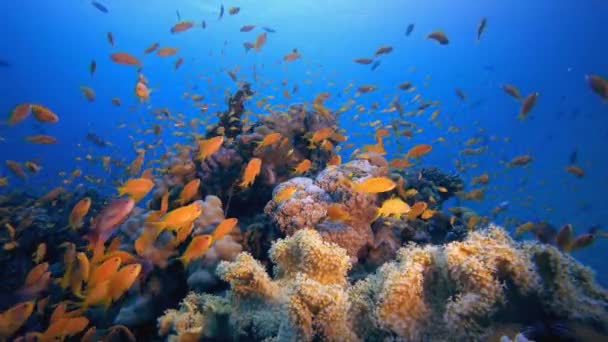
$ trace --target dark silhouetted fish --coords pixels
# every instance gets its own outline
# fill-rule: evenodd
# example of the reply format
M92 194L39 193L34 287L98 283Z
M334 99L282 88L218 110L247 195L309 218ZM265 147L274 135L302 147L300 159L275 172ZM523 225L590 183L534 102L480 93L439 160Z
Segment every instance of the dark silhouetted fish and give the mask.
M99 147L105 147L107 146L107 142L97 135L91 132L88 132L85 138L94 144Z
M377 69L380 65L381 64L379 60L376 61L372 64L371 69L373 71Z
M407 26L405 34L406 36L410 36L413 31L415 27L415 24L412 23Z
M276 30L269 27L262 27L263 30L269 33L275 33L276 31Z
M224 13L224 8L223 3L220 8L220 11L218 19L221 19L223 17Z
M96 1L92 1L91 3L95 8L104 13L108 13L108 8L103 5L100 3Z
M176 10L176 13L178 22L179 22L183 21L181 20L181 16L179 10Z
M206 22L204 19L202 22L202 28L205 29L206 27Z
M578 151L576 147L570 154L569 157L569 164L572 165L577 163L578 155Z

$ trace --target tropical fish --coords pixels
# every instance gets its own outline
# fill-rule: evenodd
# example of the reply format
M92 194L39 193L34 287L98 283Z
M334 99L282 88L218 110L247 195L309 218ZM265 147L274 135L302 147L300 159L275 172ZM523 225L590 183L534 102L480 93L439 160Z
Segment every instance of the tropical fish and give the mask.
M40 144L55 144L58 142L56 138L52 136L48 135L34 135L32 136L28 136L26 137L26 141L33 143Z
M280 203L290 198L298 189L299 188L295 185L289 185L283 187L275 193L274 198L274 200L278 203Z
M115 301L119 299L133 284L138 277L140 273L142 268L142 264L135 263L123 267L110 278L109 291L108 296L110 301Z
M592 74L588 74L590 75L586 75L586 80L588 84L592 91L598 95L604 100L608 100L608 80L598 75Z
M159 221L154 223L161 229L167 229L175 231L178 231L189 226L201 215L203 207L202 205L202 201L198 200L190 204L177 208L163 215Z
M27 118L30 114L31 110L31 105L26 103L22 103L24 104L19 104L14 107L9 116L9 118L7 122L9 125L13 125L18 123L22 121Z
M91 205L91 201L90 197L85 197L75 204L70 214L69 219L69 226L73 229L78 229L82 227L83 223L83 219L87 214L89 210Z
M528 115L530 111L531 111L535 104L539 95L539 93L538 92L534 92L529 95L524 99L519 112L518 118L522 120L524 120Z
M93 247L99 242L102 245L114 232L115 228L123 222L129 216L135 205L135 201L130 198L120 198L112 201L97 215L91 228L89 239Z
M187 183L180 192L178 202L182 205L186 204L187 203L197 194L200 184L200 179L196 178Z
M92 288L96 285L101 283L111 278L117 272L121 265L122 261L120 257L113 257L106 260L97 266L92 269L89 276L86 280L88 287Z
M221 19L223 17L224 13L224 8L223 3L220 7L220 11L218 19Z
M362 85L357 88L357 91L361 93L368 93L373 91L377 89L377 86L373 85Z
M217 152L221 147L224 141L224 136L218 136L207 139L198 141L198 150L197 159L203 161Z
M269 33L276 33L276 30L272 28L268 27L262 27L263 30Z
M223 237L232 231L237 224L239 219L235 218L227 218L229 219L224 219L214 230L212 234L212 240L215 241L222 239Z
M308 172L311 167L311 161L308 159L306 159L302 161L294 168L294 173L298 174L302 174Z
M108 13L109 12L107 8L108 7L106 7L100 3L96 1L92 1L91 4L93 6L98 10L101 12L106 13Z
M211 245L213 241L212 235L200 235L195 237L194 237L182 255L179 259L185 267L193 260L199 258L204 255Z
M389 178L385 177L370 177L354 185L354 189L359 192L372 193L378 193L390 191L395 188L396 185L394 181Z
M372 63L373 61L373 59L369 58L356 58L358 59L354 59L354 62L358 64L362 64L367 65Z
M426 202L425 202L420 201L415 203L411 206L410 210L407 214L408 219L412 219L416 218L424 213L428 206Z
M399 84L398 87L401 90L410 90L412 87L412 83L407 81Z
M135 86L135 87L134 91L136 96L139 100L141 102L145 102L149 101L151 92L145 83L141 81L138 81Z
M410 206L398 197L394 197L384 201L381 206L381 207L377 209L377 214L376 219L381 216L386 217L393 217L397 219L403 214L407 214L411 210Z
M259 142L257 148L259 148L257 149L276 144L281 139L282 135L282 134L277 132L273 132L265 135L263 139Z
M566 170L567 172L572 174L579 178L581 178L585 176L585 171L580 167L576 165L573 164L566 166Z
M86 100L90 102L94 102L96 97L94 90L92 88L85 86L80 86L80 89L83 95L86 99Z
M33 253L32 257L32 261L34 264L38 264L45 258L47 250L47 246L46 243L40 243L37 247L35 252Z
M107 32L106 36L109 44L110 44L111 47L114 47L114 38L112 32Z
M93 76L96 70L96 61L94 59L90 62L89 66L89 70L92 77Z
M383 54L388 54L392 52L393 51L393 47L391 46L381 46L379 47L378 47L375 53L375 55L376 57Z
M244 25L240 28L240 32L249 32L253 30L256 26L257 25Z
M412 23L408 25L406 29L405 35L409 37L414 30L415 26L416 25Z
M136 202L140 200L148 194L154 186L154 182L152 180L145 178L138 178L136 179L130 179L124 183L121 187L118 188L118 192L119 196L123 195L127 195L132 198Z
M193 22L189 21L181 21L171 27L170 32L173 34L177 33L184 32L190 29L194 26Z
M254 47L256 51L260 51L261 47L266 43L267 38L267 34L265 32L258 35L254 44Z
M141 62L134 56L126 52L115 52L110 55L111 60L116 63L118 64L134 66L141 66Z
M230 7L228 11L229 14L231 15L235 15L239 13L240 9L240 7Z
M57 115L48 108L38 104L32 104L31 107L31 111L34 116L38 121L42 122L51 123L55 123L59 121L59 119Z
M162 57L166 57L171 56L176 54L178 50L177 48L169 47L161 47L163 48L158 48L156 51L156 55Z
M25 323L32 313L34 308L34 301L29 301L16 304L0 314L0 339L6 340L11 337L14 333L18 331L24 323Z
M297 59L301 58L301 54L298 52L297 48L294 48L291 53L286 54L283 58L284 61L287 62L293 61Z
M345 210L343 205L337 203L333 203L327 207L326 212L327 217L329 221L345 222L351 219L351 215Z
M253 184L257 176L261 170L262 160L258 158L252 158L248 163L244 170L241 183L239 185L244 188L249 186Z
M441 45L445 45L449 44L449 40L445 33L442 31L434 31L427 35L427 39L431 39L436 41Z
M529 164L533 160L531 156L529 155L521 155L514 157L507 165L511 167L514 166L525 166Z
M409 149L406 155L407 158L419 158L424 155L428 153L432 150L432 146L428 144L419 144Z
M485 30L487 23L487 18L483 17L485 18L482 18L477 28L477 41L480 41L481 37Z
M472 182L471 182L473 185L478 184L487 184L489 181L489 176L487 172L483 174L472 178Z
M82 316L74 317L61 318L51 322L51 323L45 332L41 333L32 333L40 341L63 341L67 337L72 337L82 332L89 325L89 321L86 317Z
M501 86L501 87L505 93L506 93L514 98L521 101L522 97L519 90L516 86L509 84L505 84Z
M157 42L155 42L153 43L144 49L144 53L147 54L154 52L159 47L159 43Z
M179 57L176 61L174 65L174 70L176 70L183 64L184 60L182 57Z

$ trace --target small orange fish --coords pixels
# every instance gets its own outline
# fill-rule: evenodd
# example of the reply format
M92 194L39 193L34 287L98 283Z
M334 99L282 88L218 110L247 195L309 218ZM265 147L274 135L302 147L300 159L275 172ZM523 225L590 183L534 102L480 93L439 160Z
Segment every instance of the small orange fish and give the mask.
M231 232L237 224L238 223L238 219L234 218L230 218L228 219L224 219L215 229L212 234L212 240L215 241L222 239L225 235Z
M489 176L487 172L483 174L475 177L474 176L471 183L474 185L477 184L487 184L489 181Z
M147 54L154 52L159 46L159 43L157 42L155 42L153 43L144 49L144 53Z
M188 205L177 208L165 214L157 224L161 229L167 228L168 229L177 231L186 227L190 225L201 215L203 207L202 206L202 201L198 200Z
M183 21L179 22L172 27L171 26L170 32L173 34L187 31L193 27L193 22L189 21Z
M0 339L4 340L8 340L13 334L19 330L24 323L25 323L32 313L34 308L34 301L28 301L26 302L22 302L15 305L0 314Z
M57 115L48 108L41 105L36 104L32 104L31 107L31 111L34 116L38 121L42 122L51 123L55 123L59 121L59 119Z
M311 166L312 165L310 160L308 159L306 159L302 161L294 168L294 173L298 174L302 174L307 172L310 170Z
M187 183L183 188L179 195L178 203L182 205L186 204L187 203L197 194L200 184L200 179L196 178Z
M22 121L30 115L31 109L31 105L26 103L22 104L18 104L11 112L7 123L10 125L13 125L18 123Z
M427 39L431 39L436 41L441 45L445 45L449 44L449 40L445 33L442 31L433 31L433 32L427 35Z
M47 246L46 243L40 243L35 251L32 256L32 261L36 264L38 264L45 258L47 250Z
M108 296L110 301L115 301L121 297L133 284L139 275L142 268L141 264L132 264L122 267L115 275L110 278L110 283L109 292Z
M230 7L228 11L229 14L231 15L235 15L239 13L240 11L240 7Z
M604 100L608 100L608 80L600 75L590 74L585 77L588 84L592 91L602 98Z
M579 178L581 178L585 176L585 171L580 167L576 165L572 164L567 166L566 169L567 172L572 174Z
M362 85L357 88L357 91L361 93L368 93L373 91L377 89L377 86L373 85Z
M372 193L376 193L387 192L393 190L396 186L395 182L389 178L385 177L370 177L354 185L355 190L359 192Z
M90 306L102 305L106 305L109 301L110 281L106 280L96 284L89 289L87 288L86 296L80 306L84 309L88 308Z
M283 58L284 61L286 62L290 62L295 60L301 58L301 54L298 52L297 48L294 48L291 53L286 54Z
M144 82L138 81L135 86L135 87L134 91L136 96L139 100L141 102L145 102L149 101L151 91Z
M141 66L141 62L134 56L126 52L115 52L110 55L111 60L116 63L118 64L136 66Z
M290 198L298 189L298 187L294 185L291 185L283 187L281 189L276 192L274 196L274 200L278 203L280 203Z
M14 173L14 174L20 178L25 179L27 176L20 163L17 162L12 160L6 160L5 163L8 169Z
M257 176L261 170L262 160L258 158L252 158L248 163L243 173L242 182L241 180L240 186L244 188L249 186L253 184Z
M412 166L412 164L409 160L405 159L401 159L397 158L390 161L389 164L392 167L399 169L407 168Z
M275 132L265 135L262 141L258 143L258 148L264 148L262 147L273 145L278 142L281 138L282 137L281 133Z
M28 136L26 137L26 141L33 143L40 144L55 144L58 142L56 138L52 136L48 135L34 135L32 136Z
M89 197L85 197L75 204L70 214L69 219L69 226L73 229L78 229L82 227L84 218L87 214L90 208L91 204L91 200Z
M151 190L154 186L154 182L152 180L144 178L138 178L136 179L130 179L118 188L119 196L125 195L125 194L132 198L136 202L140 200L146 196Z
M475 189L465 193L464 194L463 198L469 200L474 200L479 201L483 200L484 194L482 189Z
M509 167L516 166L525 166L532 162L533 158L529 155L521 155L515 157L507 164Z
M133 176L139 174L141 170L144 160L145 155L144 150L139 150L138 154L134 160L130 164L128 169L129 175Z
M267 37L267 33L265 32L258 35L254 44L254 47L256 51L260 51L261 47L266 43Z
M562 250L567 252L571 251L574 239L573 238L573 229L572 225L568 224L565 224L558 232L556 238L556 243L558 247Z
M327 165L332 165L336 166L341 164L342 160L341 161L341 156L337 154L333 154L329 160L328 159Z
M518 118L522 120L526 119L530 111L532 110L536 103L537 99L540 94L538 92L534 92L529 95L524 99L519 112Z
M393 51L393 47L391 46L381 46L376 50L375 55L376 56L378 56L384 54L388 54L392 52Z
M240 28L240 32L249 32L253 30L256 26L254 25L244 25Z
M93 268L90 273L89 277L87 281L88 290L105 281L109 279L116 273L120 266L122 262L121 257L113 257L108 259L99 265Z
M186 267L191 261L200 257L208 250L212 243L213 239L211 235L201 235L194 237L182 255L179 259L184 265Z
M428 206L426 202L424 202L420 201L415 203L410 207L410 211L407 214L408 219L412 219L416 218L422 214L426 210Z
M197 159L205 161L204 160L211 156L218 151L221 147L224 141L224 136L217 136L211 138L199 141L198 146L198 150Z
M39 341L63 341L67 337L72 337L82 332L88 326L89 322L87 318L83 316L67 318L62 318L52 322L45 332L36 334Z
M83 95L86 99L86 100L90 102L94 102L96 97L94 90L92 88L85 86L80 86L80 89Z
M419 158L424 155L428 153L432 150L432 146L428 144L419 144L409 149L406 155L406 157L411 158Z
M522 98L521 94L519 90L516 86L509 84L505 84L501 86L501 87L505 93L518 100L521 100Z
M169 47L163 47L156 50L156 52L157 56L164 57L166 57L174 55L178 52L177 48Z
M344 209L343 205L342 205L335 203L327 207L326 213L328 220L333 221L341 222L345 222L351 219L351 215Z

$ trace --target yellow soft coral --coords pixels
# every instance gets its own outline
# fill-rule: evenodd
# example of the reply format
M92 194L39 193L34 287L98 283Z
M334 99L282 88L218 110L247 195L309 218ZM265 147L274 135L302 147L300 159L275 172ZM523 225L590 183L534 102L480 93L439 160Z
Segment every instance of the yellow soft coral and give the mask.
M279 278L285 277L289 278L293 278L299 273L303 273L309 278L314 280L322 284L345 284L346 280L346 274L351 266L349 259L344 250L333 243L324 242L321 238L318 232L308 229L299 231L290 238L277 240L270 250L270 255L271 259L277 266L275 270L276 274Z
M279 290L277 285L270 279L263 266L248 253L244 252L239 254L234 262L229 263L223 262L218 265L217 273L220 278L230 283L232 292L238 296L250 296L261 297L269 299L273 299L277 297Z

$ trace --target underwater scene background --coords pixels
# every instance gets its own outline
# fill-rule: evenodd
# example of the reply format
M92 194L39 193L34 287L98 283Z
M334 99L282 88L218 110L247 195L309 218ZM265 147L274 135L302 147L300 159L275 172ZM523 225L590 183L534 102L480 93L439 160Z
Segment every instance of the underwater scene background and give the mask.
M417 340L593 340L607 340L608 278L604 261L608 238L608 158L604 149L608 141L608 61L605 57L608 3L601 1L414 1L406 0L256 1L6 1L0 2L0 106L6 113L0 128L0 277L0 340L298 340L371 341L391 339Z

